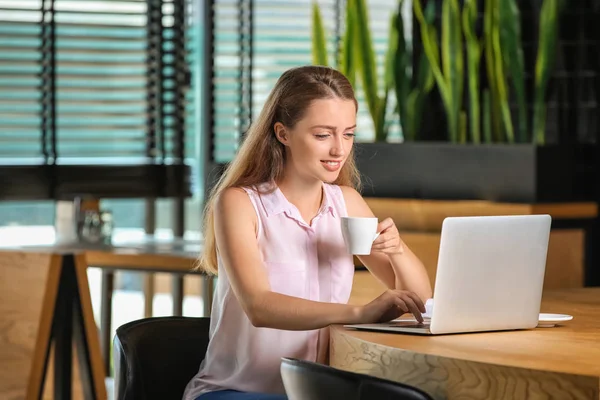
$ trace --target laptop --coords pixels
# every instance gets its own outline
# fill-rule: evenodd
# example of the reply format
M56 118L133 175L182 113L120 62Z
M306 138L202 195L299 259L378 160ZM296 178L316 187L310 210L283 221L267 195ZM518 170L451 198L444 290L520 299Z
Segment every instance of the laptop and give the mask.
M540 309L551 222L550 215L514 215L501 216L448 217L443 220L436 278L430 318L424 322L395 320L387 323L345 325L345 327L363 330L428 335L526 329L537 327Z

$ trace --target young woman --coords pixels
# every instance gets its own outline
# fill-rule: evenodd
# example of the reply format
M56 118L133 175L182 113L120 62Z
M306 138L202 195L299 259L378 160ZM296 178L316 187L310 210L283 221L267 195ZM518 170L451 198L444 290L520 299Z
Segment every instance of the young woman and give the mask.
M236 156L212 192L205 214L205 245L201 259L201 268L218 276L211 317L210 341L207 353L198 373L187 386L184 398L188 400L237 399L286 399L279 371L281 357L291 357L320 362L326 362L328 347L328 325L388 321L410 311L421 322L424 302L433 292L423 264L403 242L393 221L389 217L378 224L379 237L374 241L371 254L358 258L389 290L365 306L348 305L354 271L353 256L346 251L342 235L340 218L344 216L374 216L359 192L359 176L353 157L354 132L356 127L357 102L351 85L341 73L328 67L308 66L288 70L278 80L260 115L249 130Z

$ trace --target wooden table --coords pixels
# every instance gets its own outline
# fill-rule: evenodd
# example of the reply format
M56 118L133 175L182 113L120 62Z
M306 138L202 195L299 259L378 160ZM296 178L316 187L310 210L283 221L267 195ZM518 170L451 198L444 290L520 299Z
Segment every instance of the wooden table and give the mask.
M333 367L372 375L417 386L427 392L436 399L531 399L535 398L554 399L600 399L600 287L551 291L544 294L541 312L571 314L575 319L553 328L539 328L531 330L447 335L428 337L412 335L355 331L338 326L332 327L331 335L330 362Z
M103 399L107 397L104 380L105 371L98 332L94 318L87 276L88 265L108 269L128 269L147 272L196 273L191 270L199 253L200 243L178 240L158 240L147 238L142 240L118 243L114 245L61 245L55 244L20 246L0 249L0 357L0 398L14 399L18 398L35 399L42 398L71 399L74 393L75 398ZM204 292L205 302L211 302L212 292ZM45 385L46 371L50 385Z

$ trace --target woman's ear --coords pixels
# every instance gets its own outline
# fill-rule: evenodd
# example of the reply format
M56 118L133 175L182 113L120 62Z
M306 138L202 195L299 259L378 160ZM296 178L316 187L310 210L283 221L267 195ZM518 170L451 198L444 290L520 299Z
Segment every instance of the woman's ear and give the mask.
M274 126L274 130L277 140L285 146L289 145L288 144L288 134L284 125L280 122L276 122Z

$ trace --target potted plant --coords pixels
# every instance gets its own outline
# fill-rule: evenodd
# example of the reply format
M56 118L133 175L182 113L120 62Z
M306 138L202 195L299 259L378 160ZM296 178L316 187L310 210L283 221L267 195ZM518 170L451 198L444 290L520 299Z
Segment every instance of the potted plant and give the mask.
M365 179L365 195L381 197L442 199L478 199L527 203L595 200L594 175L594 151L591 146L550 145L546 143L545 129L547 90L554 62L561 4L559 0L545 0L541 8L533 90L533 111L527 109L525 67L520 27L521 17L515 0L485 0L483 34L479 38L475 30L478 13L477 0L465 0L462 8L457 0L444 0L441 7L441 36L435 23L435 1L428 1L424 9L420 0L413 0L414 19L423 46L414 76L408 76L405 60L409 58L400 13L393 13L390 33L390 47L386 58L384 96L376 97L377 80L372 75L374 59L363 0L348 0L348 9L358 19L355 23L356 70L363 87L371 87L365 93L376 129L376 142L357 144L358 165ZM447 139L443 142L419 141L421 120L430 117L424 110L424 102L432 90L433 80L443 105ZM396 91L397 109L405 135L405 143L387 143L385 126L377 123L383 119L377 113L377 105L388 99L388 89ZM515 99L516 110L511 109L509 93Z

